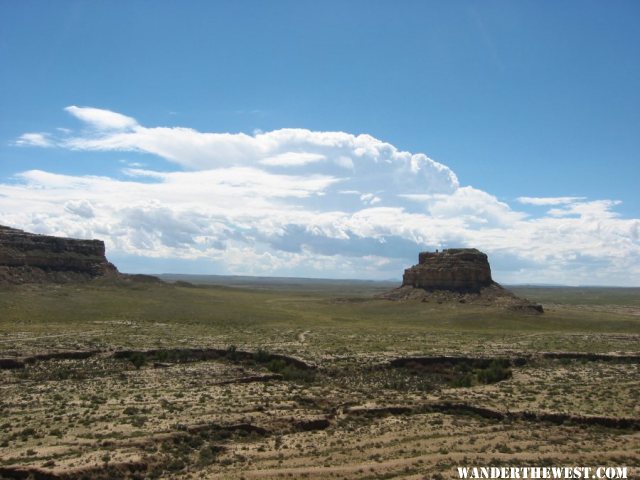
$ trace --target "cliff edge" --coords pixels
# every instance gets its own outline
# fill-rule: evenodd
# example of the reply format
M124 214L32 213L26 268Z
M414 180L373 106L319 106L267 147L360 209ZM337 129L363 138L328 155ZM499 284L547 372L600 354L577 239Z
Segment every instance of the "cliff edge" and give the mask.
M104 242L100 240L83 240L36 234L0 225L0 284L45 283L63 283L89 280L98 277L120 277L119 273L115 266L106 259Z
M492 279L490 265L486 254L474 248L454 248L433 252L420 252L418 264L408 268L404 272L402 286L378 296L384 299L399 301L415 300L424 302L447 303L465 303L500 306L511 310L532 313L543 313L543 306L518 297L514 293L503 287Z
M410 286L427 290L447 290L467 292L478 292L483 288L494 284L487 255L476 249L463 249L448 249L441 252L420 252L419 257L419 263L405 270L403 277L403 286Z

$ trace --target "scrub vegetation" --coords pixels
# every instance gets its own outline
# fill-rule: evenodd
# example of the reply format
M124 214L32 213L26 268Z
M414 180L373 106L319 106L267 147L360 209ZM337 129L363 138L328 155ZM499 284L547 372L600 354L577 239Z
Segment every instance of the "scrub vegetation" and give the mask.
M85 478L358 478L455 478L456 465L610 465L636 467L640 440L640 289L517 288L515 293L544 304L545 315L526 315L478 305L400 302L372 299L390 286L373 282L277 281L242 279L223 284L217 279L179 277L179 284L121 284L98 280L80 285L22 285L0 289L0 477Z

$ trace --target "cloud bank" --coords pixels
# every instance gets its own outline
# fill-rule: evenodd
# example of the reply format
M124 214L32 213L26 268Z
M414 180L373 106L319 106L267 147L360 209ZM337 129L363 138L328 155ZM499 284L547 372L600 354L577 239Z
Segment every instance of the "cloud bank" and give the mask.
M0 184L0 215L6 224L43 233L105 239L110 254L160 259L175 258L202 264L201 272L339 277L384 278L397 277L404 267L415 262L418 250L472 245L489 253L497 280L511 283L634 284L640 276L640 219L621 219L614 210L618 202L609 199L589 200L582 197L519 197L515 203L544 209L538 216L518 210L489 193L469 186L461 186L453 170L421 153L409 153L369 135L289 129L255 133L209 133L181 127L145 127L129 116L102 109L72 106L65 110L81 121L82 129L61 134L24 133L14 145L73 150L150 154L176 165L172 171L125 167L118 178L61 174L36 170L19 172L13 181Z

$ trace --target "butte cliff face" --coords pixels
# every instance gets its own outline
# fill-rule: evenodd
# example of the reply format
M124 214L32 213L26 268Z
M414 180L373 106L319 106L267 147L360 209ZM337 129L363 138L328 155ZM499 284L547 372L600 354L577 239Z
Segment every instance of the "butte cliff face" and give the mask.
M510 291L504 288L492 279L490 265L486 254L474 248L470 249L457 248L433 252L423 252L419 254L419 263L404 271L402 286L379 296L382 298L392 300L416 300L424 302L449 303L466 303L499 306L512 310L533 313L543 313L542 306L518 297Z
M466 292L478 292L483 288L493 284L490 267L487 255L476 249L448 249L441 252L423 252L419 254L419 263L405 270L403 277L403 285L428 290L446 290Z
M97 240L83 240L35 234L0 225L0 284L8 284L83 281L98 277L106 276L117 277L119 273L115 266L106 259L104 242Z

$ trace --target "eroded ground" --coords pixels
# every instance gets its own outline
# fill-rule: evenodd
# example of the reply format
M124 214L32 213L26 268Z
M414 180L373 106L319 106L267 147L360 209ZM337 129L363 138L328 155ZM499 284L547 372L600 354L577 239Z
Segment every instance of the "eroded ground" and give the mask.
M504 317L502 313L464 308L400 306L401 316L387 303L356 298L337 303L335 295L284 295L279 292L248 293L242 290L149 288L140 292L111 290L112 304L100 292L64 287L53 292L36 288L0 293L0 365L0 473L9 478L241 478L456 478L455 466L520 465L614 465L636 468L640 457L640 339L637 317L621 314L619 309L591 311L586 318L566 305L545 317ZM554 358L544 352L576 352L573 358Z

